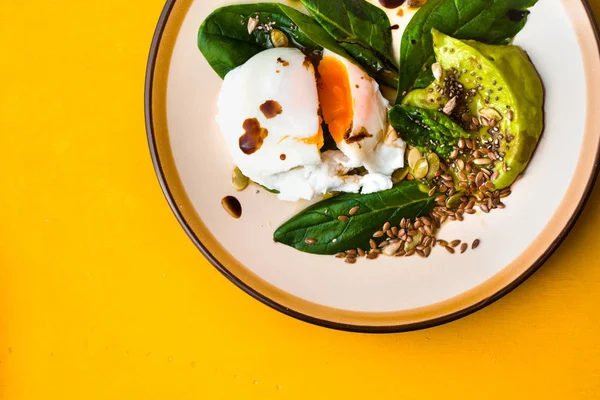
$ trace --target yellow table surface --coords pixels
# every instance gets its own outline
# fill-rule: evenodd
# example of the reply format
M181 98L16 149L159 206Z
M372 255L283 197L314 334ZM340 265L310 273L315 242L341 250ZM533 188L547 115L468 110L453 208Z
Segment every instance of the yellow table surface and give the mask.
M345 333L312 326L275 312L237 289L205 261L180 227L166 203L156 179L146 143L143 108L144 77L149 44L164 0L4 1L0 9L0 359L0 400L75 399L309 399L332 398L455 399L537 398L578 399L600 398L600 233L600 186L596 189L580 221L562 247L536 275L504 299L478 313L451 324L419 332L380 336ZM595 11L600 14L600 0L595 0Z

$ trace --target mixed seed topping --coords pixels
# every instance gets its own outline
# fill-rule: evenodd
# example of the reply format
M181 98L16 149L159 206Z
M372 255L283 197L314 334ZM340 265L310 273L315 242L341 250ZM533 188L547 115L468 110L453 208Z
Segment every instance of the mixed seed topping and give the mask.
M475 250L480 244L479 238L470 244L459 240L446 241L437 237L440 229L446 221L464 221L466 215L476 214L477 207L482 213L488 213L495 209L503 209L506 205L501 201L511 194L511 188L497 189L494 184L501 171L506 171L510 169L504 160L504 155L493 123L503 117L495 110L482 112L477 122L490 128L491 137L487 140L480 137L470 139L460 138L454 147L448 160L441 160L438 155L432 152L425 155L418 148L411 148L407 153L407 167L394 173L395 183L404 179L419 181L429 188L428 196L435 197L435 206L429 215L411 219L402 219L398 226L393 226L389 221L373 233L369 243L369 249L351 249L336 255L352 265L359 258L376 259L382 255L393 257L410 257L416 255L425 258L429 257L434 247L442 247L450 254L465 253L470 249ZM359 207L354 207L346 214L337 218L341 221L348 221L359 211Z
M470 247L474 250L480 245L480 239L475 240L471 245L460 240L447 241L436 237L438 231L442 224L441 219L433 215L410 219L402 219L398 226L392 226L390 222L386 222L373 236L370 240L368 249L356 248L335 254L336 258L344 259L346 263L353 264L360 258L365 258L371 260L377 259L382 255L390 257L410 257L416 255L423 258L429 258L434 247L441 247L449 253L454 255L458 250L463 255ZM310 244L317 243L316 239L308 238L305 243Z

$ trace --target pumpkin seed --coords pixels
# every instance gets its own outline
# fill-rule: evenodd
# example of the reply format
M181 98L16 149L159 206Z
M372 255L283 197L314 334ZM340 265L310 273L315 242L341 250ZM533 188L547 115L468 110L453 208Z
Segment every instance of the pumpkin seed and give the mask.
M410 169L413 170L415 169L416 162L423 158L422 154L418 148L413 148L409 151L408 156L408 164Z
M419 245L421 244L421 233L417 231L413 237L409 236L410 241L407 240L407 242L405 246L405 250L408 252L414 249Z
M244 175L241 170L237 167L235 167L232 174L232 182L233 186L236 190L241 192L247 188L249 184L249 178Z
M271 30L270 38L272 43L274 47L279 48L285 47L289 47L289 40L287 36L280 30L276 29Z
M409 172L409 168L408 167L404 167L395 171L392 176L392 182L395 184L400 182L404 180L407 176Z
M427 174L426 179L431 180L435 177L440 168L440 160L437 154L435 153L430 153L427 157L427 161L429 165L429 169Z
M449 209L454 209L458 208L461 204L461 198L464 194L465 193L461 191L448 198L446 201L446 207Z
M429 169L429 165L427 160L425 159L421 159L416 162L413 175L414 175L415 179L422 179L426 177L428 173ZM427 189L428 193L429 189Z

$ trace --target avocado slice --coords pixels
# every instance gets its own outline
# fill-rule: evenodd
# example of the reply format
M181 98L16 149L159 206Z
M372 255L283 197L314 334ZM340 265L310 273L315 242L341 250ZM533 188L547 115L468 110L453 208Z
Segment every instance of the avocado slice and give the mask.
M488 125L475 130L474 135L479 135L482 139L498 141L507 168L504 172L503 162L497 162L495 168L499 173L498 177L493 183L498 190L509 187L525 169L536 147L544 127L544 91L541 79L526 53L519 47L512 45L488 45L468 40L458 40L433 29L434 52L445 76L449 71L453 71L458 83L473 95L466 104L470 113L481 121L494 119L494 130ZM442 77L440 81L433 82L428 88L413 90L403 99L403 104L430 109L441 109L451 99L439 93L437 89L444 85Z

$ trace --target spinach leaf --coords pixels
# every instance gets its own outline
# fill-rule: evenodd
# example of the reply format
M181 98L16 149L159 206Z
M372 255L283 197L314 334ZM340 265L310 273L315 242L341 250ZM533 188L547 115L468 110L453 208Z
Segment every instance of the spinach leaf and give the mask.
M383 10L363 0L302 0L302 3L310 13L337 41L368 73L379 81L393 87L397 87L397 76L398 70L394 64L392 46L392 37L389 19Z
M367 249L372 235L388 221L393 225L398 225L403 218L413 218L429 214L435 205L435 198L427 194L428 189L416 181L403 181L390 190L366 195L356 194L344 194L318 203L306 209L281 226L274 234L274 238L277 242L285 244L307 253L329 255L352 249L360 248ZM346 221L340 221L338 217L344 215L349 217L349 210L356 206L360 207L358 212ZM310 238L318 240L314 245L305 243Z
M273 47L269 33L264 29L264 25L269 24L285 33L291 45L302 50L305 54L319 57L325 48L347 58L347 53L337 43L317 22L310 17L290 7L275 3L256 3L258 4L233 5L217 9L204 21L199 30L198 39L198 47L216 73L222 78L230 71L243 64L259 52ZM259 22L257 28L248 33L248 23L250 18L256 18Z
M429 73L430 66L434 61L434 54L431 30L435 28L457 39L470 39L489 44L507 44L524 27L529 13L527 9L535 5L538 0L429 0L416 14L410 22L405 31L401 43L400 70L397 103L410 89L427 87L434 79Z
M460 138L468 138L472 136L467 133L447 115L437 111L408 106L398 105L391 109L388 116L390 123L394 128L407 143L424 151L428 149L432 150L442 157L447 159Z

